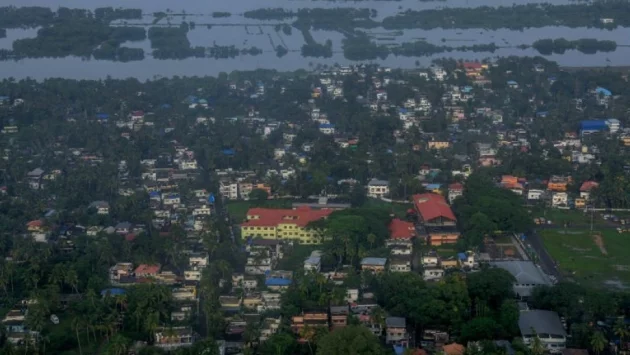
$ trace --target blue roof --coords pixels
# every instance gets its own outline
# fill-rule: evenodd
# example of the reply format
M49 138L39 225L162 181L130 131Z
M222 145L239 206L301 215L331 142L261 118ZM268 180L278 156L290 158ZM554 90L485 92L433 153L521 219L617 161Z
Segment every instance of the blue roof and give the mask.
M430 183L432 184L427 184L426 187L427 189L432 190L441 188L441 184L435 183Z
M580 126L582 130L602 130L606 128L607 127L606 122L605 120L585 120L581 121Z
M402 113L406 113L409 111L405 108L399 108L399 112Z
M222 152L224 155L234 155L235 153L234 149L230 148L228 149L223 149Z
M153 191L149 193L149 196L153 197L157 196L158 198L160 195L161 194L157 191Z
M467 258L466 254L464 253L459 253L457 254L458 258L458 259L462 260L466 260Z
M321 124L320 123L319 128L334 128L334 125L330 124Z
M266 278L265 285L268 286L289 286L292 282L292 280L290 279L278 278L268 278L267 280Z
M124 295L126 292L126 290L121 288L109 288L101 291L101 295L104 296L108 294L116 296L119 295Z
M513 80L510 80L508 81L507 82L508 85L513 85L517 84L517 82Z
M109 119L110 115L106 113L99 113L95 116L99 119Z
M610 96L613 94L608 89L601 87L597 87L595 90L597 94L601 94L605 96Z

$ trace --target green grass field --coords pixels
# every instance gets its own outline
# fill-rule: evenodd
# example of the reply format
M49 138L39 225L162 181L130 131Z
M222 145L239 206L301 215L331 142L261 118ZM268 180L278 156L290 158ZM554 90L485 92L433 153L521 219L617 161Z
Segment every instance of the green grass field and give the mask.
M611 229L597 231L593 233L600 233L604 251L597 245L589 230L579 229L568 229L566 230L544 230L539 232L549 253L556 261L561 271L578 282L593 286L613 286L620 283L625 287L630 287L630 238L630 233L619 233L615 230Z
M386 208L398 218L405 218L408 210L413 208L413 203L390 203L379 199L369 198L363 207L372 208Z

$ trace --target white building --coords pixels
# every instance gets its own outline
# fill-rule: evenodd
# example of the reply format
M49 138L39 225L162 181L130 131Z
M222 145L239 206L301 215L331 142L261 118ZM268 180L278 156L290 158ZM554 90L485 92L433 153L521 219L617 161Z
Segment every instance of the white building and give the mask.
M236 182L226 181L220 181L219 193L225 198L232 200L237 200L238 198L238 185Z
M384 197L384 196L389 194L389 189L388 182L383 180L373 179L371 179L368 184L368 191L367 195L370 197L379 198Z
M527 198L529 200L539 200L543 197L545 192L543 190L537 189L531 189L528 191Z
M568 194L565 192L554 192L552 196L552 207L566 207L568 203Z

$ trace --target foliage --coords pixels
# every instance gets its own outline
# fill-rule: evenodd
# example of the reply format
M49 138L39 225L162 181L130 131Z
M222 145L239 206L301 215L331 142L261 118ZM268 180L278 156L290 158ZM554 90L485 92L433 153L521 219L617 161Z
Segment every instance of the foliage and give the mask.
M616 51L617 46L616 42L607 40L587 39L582 39L570 41L563 38L556 39L542 39L535 41L532 45L538 52L544 55L550 55L553 53L563 54L567 50L571 50L576 49L585 54L593 54L599 51L606 52Z
M350 325L333 331L321 338L317 344L317 354L343 355L344 354L371 355L384 355L387 353L382 347L377 337L369 330L363 326Z

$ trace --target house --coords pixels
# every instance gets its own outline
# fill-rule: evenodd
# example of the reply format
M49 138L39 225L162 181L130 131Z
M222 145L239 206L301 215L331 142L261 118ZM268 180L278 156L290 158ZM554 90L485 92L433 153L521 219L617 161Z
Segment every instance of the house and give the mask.
M475 253L471 251L468 251L464 253L458 253L458 261L460 265L460 267L464 267L473 268L477 266L478 266L478 264L475 259Z
M387 264L387 259L385 258L368 257L361 259L361 270L369 270L375 272L381 272L385 270L386 262Z
M518 89L519 86L517 82L513 80L508 80L506 84L507 84L508 88L513 89Z
M392 272L409 272L411 271L412 263L411 256L394 256L396 257L391 257L389 261L389 271Z
M547 186L548 190L558 192L566 192L568 187L568 184L572 181L571 177L557 176L552 176L549 180Z
M538 338L548 352L558 354L566 347L566 338L567 334L557 313L552 311L542 310L529 310L531 311L520 312L518 324L525 345L531 346L533 342L534 336Z
M440 261L440 259L436 251L432 250L430 250L422 255L421 264L422 262L423 267L435 267L439 265Z
M453 344L448 344L443 346L442 348L442 352L446 355L464 355L466 350L464 346L460 344L456 343L451 343Z
M223 296L219 296L219 304L221 305L221 309L226 312L236 312L240 311L241 303L242 305L242 300L240 297L227 295L221 295Z
M110 207L108 202L104 201L95 201L90 204L88 208L91 209L95 209L97 214L102 215L108 215L110 211Z
M239 195L238 194L238 183L230 181L221 180L219 183L219 194L223 197L232 200L237 200Z
M419 217L420 222L425 226L435 227L448 226L456 226L456 218L453 212L443 196L433 193L425 193L423 194L419 194L413 195L413 201L415 209Z
M330 306L331 323L332 329L337 328L346 327L348 318L350 312L348 304L340 306Z
M591 191L599 186L598 182L592 181L586 181L581 185L580 190L580 198L585 199L583 200L588 201L590 198Z
M374 178L369 181L367 187L368 191L367 195L370 197L377 198L385 197L384 196L389 194L389 185L388 181L375 179Z
M329 329L328 312L326 311L305 311L301 315L293 316L291 320L291 328L294 333L300 336L299 342L305 342L304 335L305 335L303 329L305 328L309 329L314 332L313 328L322 328Z
M189 256L189 266L194 267L205 267L208 265L209 261L209 256L207 253L203 252L198 252L196 253L191 253Z
M321 252L317 251L313 251L310 256L304 262L304 271L307 272L320 272L321 270Z
M531 261L522 261L498 261L490 262L491 266L502 268L514 276L515 280L513 287L515 294L520 298L526 298L530 296L534 288L538 286L547 286L551 285L551 281L547 275L537 266Z
M411 240L416 236L416 232L414 224L394 217L390 223L389 227L390 235L390 239L395 240Z
M148 277L156 277L160 271L162 265L158 264L141 264L136 268L134 272L135 276L139 278Z
M620 127L620 122L618 119L612 118L610 118L605 120L606 125L607 125L610 132L611 133L616 133L619 131Z
M171 289L172 296L175 301L192 301L197 299L197 291L195 286L191 286L185 286Z
M314 229L310 229L306 228L309 223L325 218L334 211L331 209L312 209L309 207L301 207L294 209L277 209L255 208L249 209L246 216L247 221L240 225L242 238L255 237L289 240L295 240L302 244L319 244L321 240L320 232Z
M409 340L408 334L406 330L406 322L405 318L401 317L388 317L385 319L386 329L386 344L407 344Z
M445 272L443 268L437 267L424 267L423 274L423 279L426 281L434 281L439 280L443 278Z
M40 168L36 168L31 171L27 173L27 178L30 188L33 189L37 190L43 187L42 180L43 174L44 176L44 172L45 171Z
M450 142L446 141L440 141L432 140L427 143L427 148L430 149L435 149L437 150L446 149L450 147Z
M109 275L110 281L113 285L120 283L121 279L129 278L133 276L133 264L128 262L120 262L109 268Z
M115 233L119 234L124 235L131 233L132 224L128 222L119 222L115 227Z
M192 346L195 338L191 327L170 327L168 328L162 327L157 329L156 330L154 336L155 341L154 346L168 351Z
M266 287L272 290L277 291L284 290L288 288L291 284L293 275L292 271L277 270L273 270L266 275L265 283Z
M543 190L539 189L529 189L527 195L527 199L531 201L536 201L541 199L545 194L545 193Z
M608 129L608 127L605 120L584 120L580 122L580 132L581 136L584 136L599 132L603 132Z
M319 127L319 131L324 134L327 135L331 135L335 133L335 129L334 125L327 123L329 124L320 124Z
M568 194L565 192L553 192L552 195L552 199L551 201L552 207L567 207L568 205Z
M449 185L448 190L448 198L449 204L453 204L454 200L458 197L463 195L464 188L462 184L460 183L454 183Z

